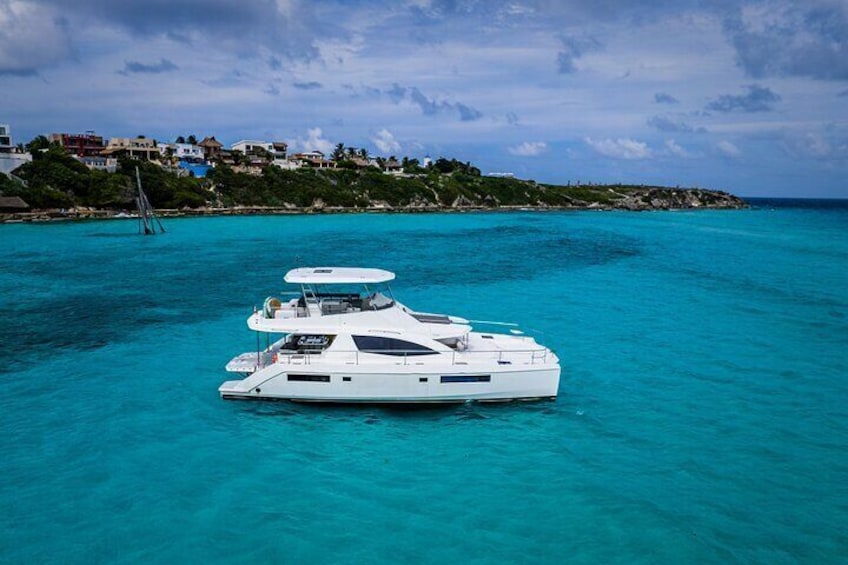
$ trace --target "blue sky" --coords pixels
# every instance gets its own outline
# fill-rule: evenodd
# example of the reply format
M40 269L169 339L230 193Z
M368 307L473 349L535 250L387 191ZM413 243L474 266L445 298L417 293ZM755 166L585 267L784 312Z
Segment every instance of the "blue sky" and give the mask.
M25 142L40 133L93 130L107 137L143 135L171 141L178 135L213 135L226 144L245 138L288 141L294 148L327 150L340 141L381 155L444 156L473 161L485 172L507 172L545 182L628 182L717 188L748 196L848 197L848 0L691 1L555 0L476 1L402 0L387 1L213 0L0 0L0 123L10 123L15 140Z

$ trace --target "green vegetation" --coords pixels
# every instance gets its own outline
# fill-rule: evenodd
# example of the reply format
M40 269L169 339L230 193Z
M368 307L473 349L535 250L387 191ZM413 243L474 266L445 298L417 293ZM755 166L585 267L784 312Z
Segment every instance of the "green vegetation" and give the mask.
M169 209L246 206L251 207L321 208L336 207L365 209L371 207L421 209L436 209L458 207L605 207L641 209L711 206L736 207L744 203L727 194L708 191L621 185L552 185L511 178L481 176L480 170L468 163L442 158L423 168L416 159L403 158L404 175L387 175L374 166L362 168L353 160L367 157L367 151L338 144L334 153L341 158L336 169L301 168L293 171L267 165L259 175L237 172L226 164L218 163L206 179L180 176L156 163L121 158L116 173L91 170L56 146L51 146L44 137L31 141L33 161L19 168L14 174L27 181L27 187L0 174L0 195L21 197L34 209L85 207L119 210L134 207L135 171L138 166L144 189L154 207Z
M49 145L33 152L33 161L17 169L14 174L28 182L26 186L0 175L3 180L0 189L4 196L21 196L33 209L66 208L81 206L105 209L124 209L134 207L135 182L135 166L139 167L141 179L145 190L154 206L166 208L198 207L206 205L207 201L214 196L201 180L184 177L178 177L156 164L126 159L120 160L116 174L90 169L58 147ZM41 145L37 138L33 143L37 147Z

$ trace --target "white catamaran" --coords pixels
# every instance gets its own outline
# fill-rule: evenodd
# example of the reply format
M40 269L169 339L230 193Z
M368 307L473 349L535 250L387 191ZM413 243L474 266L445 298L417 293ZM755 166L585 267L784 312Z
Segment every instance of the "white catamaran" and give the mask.
M300 285L300 295L285 302L269 296L261 311L256 311L246 320L250 329L266 334L266 347L236 356L225 366L228 371L242 374L243 379L224 382L218 390L224 399L284 399L309 402L363 403L434 403L556 398L561 368L556 354L510 324L500 324L508 333L474 332L468 320L452 316L416 312L394 299L388 284L396 275L381 269L328 267L293 269L285 275L285 282Z

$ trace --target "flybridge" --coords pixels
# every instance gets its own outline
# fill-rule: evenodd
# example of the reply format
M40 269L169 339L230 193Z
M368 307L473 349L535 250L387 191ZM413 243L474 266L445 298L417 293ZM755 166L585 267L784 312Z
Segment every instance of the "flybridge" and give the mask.
M387 282L395 279L395 274L381 269L365 268L331 267L303 267L291 270L284 277L285 282L295 284L375 284Z

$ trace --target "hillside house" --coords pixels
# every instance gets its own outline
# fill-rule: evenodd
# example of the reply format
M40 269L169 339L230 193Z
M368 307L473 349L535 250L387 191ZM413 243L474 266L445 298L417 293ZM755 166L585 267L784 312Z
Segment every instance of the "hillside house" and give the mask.
M92 131L81 134L59 133L51 133L48 137L48 141L52 143L56 143L68 153L80 157L99 156L105 147L102 136L95 135Z
M99 154L108 157L116 157L123 156L144 161L157 160L160 155L156 140L143 137L129 138L122 138L114 137L109 139L108 145Z
M206 137L198 144L203 150L205 160L209 161L220 158L222 152L223 144L216 140L214 136Z

